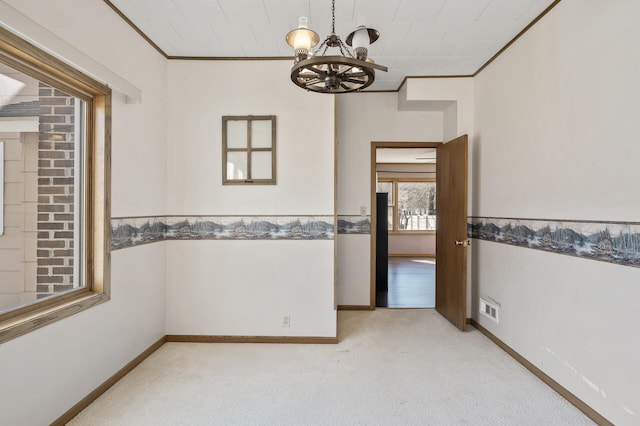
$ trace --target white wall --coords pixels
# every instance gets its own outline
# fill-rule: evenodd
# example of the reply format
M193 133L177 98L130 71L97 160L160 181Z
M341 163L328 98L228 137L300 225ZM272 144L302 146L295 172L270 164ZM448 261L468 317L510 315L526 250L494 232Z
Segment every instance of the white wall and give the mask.
M338 305L342 305L369 306L371 295L370 270L371 266L370 249L370 235L357 235L343 234L338 236L338 272L336 291Z
M168 170L167 193L168 213L180 215L334 215L334 96L305 92L291 84L289 77L291 61L257 61L253 62L223 61L171 61L168 66ZM336 337L336 312L334 308L334 241L254 241L233 241L168 242L168 274L169 280L167 334L306 336ZM277 115L277 185L222 185L221 117L227 115ZM283 315L291 315L291 326L286 328L281 327ZM268 82L255 76L269 76Z
M153 244L112 253L112 288L110 301L0 345L0 378L12 388L0 400L0 411L3 423L15 425L49 424L157 340L165 334L165 276L166 248L161 244ZM158 124L166 121L166 61L103 2L76 0L12 0L6 2L144 91L144 102L140 105L125 105L123 94L113 93L112 173L112 216L156 214L165 212L166 135L164 127ZM46 45L48 40L37 40Z
M395 233L397 234L389 234L388 239L388 254L391 255L411 254L432 255L436 254L435 238L435 234L426 234L420 235L416 234L410 235L403 235Z
M474 170L475 164L473 160L476 141L474 130L474 79L469 77L462 78L409 78L400 92L400 105L405 109L428 108L442 108L443 124L443 142L447 142L464 134L468 135L469 150L468 155L468 214L472 212L474 194ZM471 318L472 310L472 276L473 246L469 246L467 250L467 318Z
M308 337L336 337L336 313L334 309L334 260L333 253L334 241L171 241L167 242L169 259L168 280L167 335L297 336ZM282 327L283 316L290 316L289 327Z
M640 96L640 52L638 48L640 3L634 0L607 2L592 0L564 0L477 77L475 84L475 123L477 135L474 147L474 215L481 216L619 221L637 221L640 199L637 195L637 184L640 180L640 144L636 143L638 100ZM474 318L514 349L616 425L631 425L640 423L639 370L637 359L640 348L636 323L637 302L640 298L640 269L475 240L474 245ZM477 314L478 296L489 296L501 303L500 323L496 324Z
M408 78L399 94L400 98L400 104L403 109L417 109L421 108L440 109L443 113L443 128L442 141L445 142L467 133L471 138L473 134L474 107L473 98L473 92L474 78L467 78Z
M369 213L371 212L371 141L441 141L443 136L443 113L438 111L400 111L398 104L399 95L395 93L356 93L338 97L338 215L360 215L360 206L366 206ZM370 305L370 235L348 235L344 234L338 237L338 267L337 300L339 305Z

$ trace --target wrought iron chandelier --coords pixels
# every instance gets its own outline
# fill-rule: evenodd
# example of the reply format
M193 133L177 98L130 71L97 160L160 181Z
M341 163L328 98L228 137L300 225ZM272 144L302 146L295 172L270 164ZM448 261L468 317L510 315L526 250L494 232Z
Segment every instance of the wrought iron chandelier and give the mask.
M377 30L360 25L351 33L347 36L346 44L353 47L353 53L335 33L335 0L332 0L332 22L331 33L314 51L310 50L317 45L319 38L317 33L307 28L307 17L300 17L298 28L289 32L286 37L287 43L294 48L295 54L294 64L291 70L291 78L294 84L304 89L320 93L344 93L362 90L372 84L375 78L375 70L388 71L387 67L375 64L368 56L368 47L380 37ZM338 48L341 55L325 55L329 48Z

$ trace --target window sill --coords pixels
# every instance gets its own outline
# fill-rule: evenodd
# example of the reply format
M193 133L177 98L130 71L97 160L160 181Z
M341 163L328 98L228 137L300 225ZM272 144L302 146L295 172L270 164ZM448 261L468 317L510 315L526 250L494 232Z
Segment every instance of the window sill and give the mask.
M391 235L435 235L437 231L433 230L428 230L426 231L389 231L388 234Z
M83 293L74 298L64 302L10 319L0 323L0 344L33 331L44 326L68 317L109 300L109 296L104 293Z

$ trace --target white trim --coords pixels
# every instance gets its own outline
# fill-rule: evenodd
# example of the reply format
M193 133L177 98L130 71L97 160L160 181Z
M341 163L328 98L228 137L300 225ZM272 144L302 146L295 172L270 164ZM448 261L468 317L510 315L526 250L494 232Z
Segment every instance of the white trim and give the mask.
M0 118L0 132L11 133L38 132L39 128L38 117L12 117L10 118Z
M84 171L85 155L84 148L86 140L85 126L86 120L86 108L83 107L83 101L74 97L74 199L74 256L73 287L78 288L83 286L84 280L83 270L80 268L84 261L81 257L85 251L86 247L84 244L85 237L83 234L86 229L82 226L82 214L85 210L84 205L84 186L85 178Z
M125 94L127 103L140 104L142 100L142 90L127 81L78 49L74 47L39 24L6 3L0 0L0 25L25 40L93 78L102 82L113 89ZM46 45L42 44L39 40L46 41Z

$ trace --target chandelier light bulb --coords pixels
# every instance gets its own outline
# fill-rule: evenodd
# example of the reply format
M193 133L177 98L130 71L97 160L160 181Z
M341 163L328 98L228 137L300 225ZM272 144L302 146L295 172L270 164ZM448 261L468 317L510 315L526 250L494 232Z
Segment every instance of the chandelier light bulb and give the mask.
M307 33L299 31L298 33L297 31L294 41L294 46L293 46L295 50L303 49L307 51L309 51L311 47L312 41L311 43L311 39Z
M307 17L303 16L299 18L299 23L298 28L289 32L286 37L286 40L289 45L294 48L295 55L297 60L305 59L308 55L310 50L319 42L319 35L307 27L308 21Z

